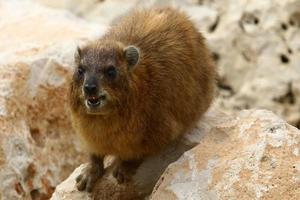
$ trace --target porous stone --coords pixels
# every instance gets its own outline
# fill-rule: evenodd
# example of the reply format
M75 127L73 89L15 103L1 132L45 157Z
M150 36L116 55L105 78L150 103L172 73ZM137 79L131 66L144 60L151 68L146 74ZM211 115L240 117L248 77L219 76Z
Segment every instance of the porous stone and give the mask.
M269 111L261 110L246 110L238 113L237 115L224 117L217 119L211 127L210 131L201 139L199 145L187 152L178 160L170 165L161 177L156 186L151 196L150 200L169 199L250 199L299 199L300 171L300 158L298 154L300 139L300 131Z

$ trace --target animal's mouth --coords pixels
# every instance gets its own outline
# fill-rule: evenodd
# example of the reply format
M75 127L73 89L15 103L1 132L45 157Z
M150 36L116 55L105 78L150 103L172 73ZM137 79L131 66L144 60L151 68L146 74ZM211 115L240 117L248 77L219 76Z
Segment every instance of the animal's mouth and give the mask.
M91 96L86 96L85 101L85 105L87 109L88 113L95 114L99 113L101 110L101 113L103 109L107 103L107 100L106 95L93 96L95 95Z
M94 97L90 97L86 99L86 102L89 107L98 107L101 103L101 99L102 98L98 97L92 96Z

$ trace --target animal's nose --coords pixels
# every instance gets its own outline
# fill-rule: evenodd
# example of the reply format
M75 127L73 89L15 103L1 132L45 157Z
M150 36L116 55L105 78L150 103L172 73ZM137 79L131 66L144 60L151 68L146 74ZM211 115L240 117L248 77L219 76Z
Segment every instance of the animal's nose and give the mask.
M84 92L88 94L95 94L97 92L97 88L96 84L85 84L84 87Z

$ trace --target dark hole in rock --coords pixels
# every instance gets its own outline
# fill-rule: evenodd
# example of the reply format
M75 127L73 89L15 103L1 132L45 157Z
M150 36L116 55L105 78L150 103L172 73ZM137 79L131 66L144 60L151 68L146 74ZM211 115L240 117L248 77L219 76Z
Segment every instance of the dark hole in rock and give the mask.
M287 30L288 28L288 27L286 23L282 23L281 26L281 27L283 30Z
M285 64L289 63L289 59L285 54L281 54L280 57L282 63Z
M216 20L209 28L209 32L211 33L215 31L219 24L220 20L220 16L217 16Z
M293 12L290 17L289 20L289 24L293 26L297 26L300 27L300 12L298 11L294 12Z
M245 29L244 25L249 24L258 25L260 22L259 18L257 17L252 13L249 13L247 12L243 14L239 22L239 25L244 32L245 30Z
M221 83L219 83L218 86L219 88L224 90L233 91L232 87L228 85Z
M300 120L296 121L295 124L291 124L294 126L299 129L300 129Z
M38 146L42 146L40 147L44 146L44 139L39 129L37 128L30 128L30 133L32 137Z
M287 95L288 100L289 104L295 104L296 101L295 98L296 100L295 96L295 95L292 90L292 85L290 82L289 87L289 89Z
M277 98L273 99L274 101L282 104L287 103L292 105L295 104L296 100L295 94L294 93L292 89L292 83L290 83L289 82L288 87L286 94L283 95Z
M15 188L16 192L20 195L23 195L25 192L20 182L16 182L18 183L15 183Z
M32 163L28 165L26 172L25 181L30 181L28 180L33 179L36 174L36 168L34 164Z
M47 200L51 198L51 194L54 192L52 192L48 194L43 193L38 189L34 189L30 191L31 199L34 200Z
M268 160L268 157L266 156L262 156L261 161L262 162L264 162Z
M41 199L40 198L40 193L38 189L35 189L30 192L31 198L33 200Z
M226 91L230 94L228 95L231 96L235 94L234 90L233 89L231 85L230 87L229 83L228 85L224 79L220 79L220 77L217 81L217 85L220 90Z
M269 129L269 130L271 133L275 133L279 128L280 130L280 126L274 126Z
M212 52L212 57L215 62L219 61L220 57L220 55L218 53L214 52Z
M292 49L288 48L288 53L291 54L293 53Z

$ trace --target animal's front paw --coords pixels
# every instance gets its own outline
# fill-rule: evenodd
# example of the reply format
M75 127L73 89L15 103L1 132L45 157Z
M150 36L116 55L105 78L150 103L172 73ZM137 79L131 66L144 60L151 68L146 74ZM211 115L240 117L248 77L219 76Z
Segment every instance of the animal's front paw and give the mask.
M113 172L113 175L116 179L119 184L126 183L124 182L129 182L131 178L132 175L130 173L126 172L126 168L125 170L122 166L119 166L115 168Z
M119 184L125 183L130 181L133 176L136 172L136 171L139 166L141 162L141 160L130 160L128 161L121 161L117 162L116 166L115 167L113 173L113 175L116 179Z
M104 173L104 169L99 168L101 167L97 167L91 166L89 165L76 179L76 186L79 191L83 191L85 190L88 192L92 192L93 189L98 180L102 177Z

